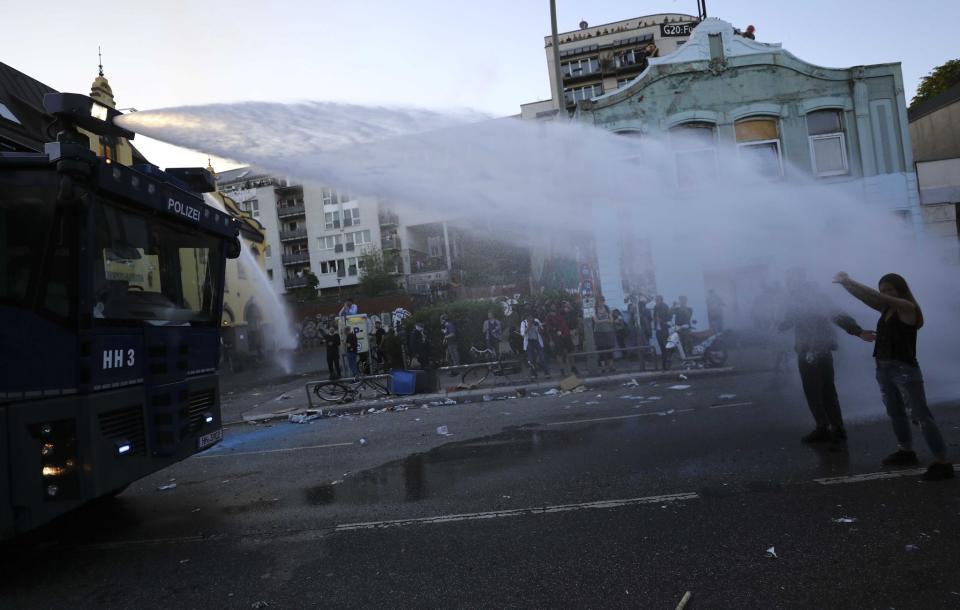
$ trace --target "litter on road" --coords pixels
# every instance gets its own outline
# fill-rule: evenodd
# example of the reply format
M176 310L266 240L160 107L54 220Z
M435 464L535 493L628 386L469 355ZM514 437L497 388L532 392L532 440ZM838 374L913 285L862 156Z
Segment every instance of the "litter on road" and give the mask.
M451 434L448 429L449 428L445 425L441 425L443 426L438 426L436 429L436 434L443 436L450 436Z
M575 375L571 375L561 380L560 385L560 389L563 391L575 391L575 389L583 385L583 381Z
M623 387L637 387L640 385L638 381L636 379L632 379L627 382L623 384Z
M288 414L288 422L299 424L305 424L322 417L322 413L318 411L308 411L304 413Z
M688 389L692 386L688 385L685 385L679 384L677 385L669 386L668 389L673 390L680 391Z
M839 518L831 519L835 523L855 523L858 519L844 516Z
M766 556L769 558L778 558L774 546L770 546L766 551Z
M175 483L170 483L168 484L162 485L157 487L157 490L160 491L172 490L177 488L177 484Z
M692 595L691 591L687 591L683 596L680 601L675 610L684 610Z
M917 551L921 548L917 545L913 544L908 544L904 547L907 552L912 552Z
M679 374L678 377L679 380L684 381L688 380L688 378L687 376L683 374Z
M368 445L368 439L364 437L362 437L358 440L358 444L361 446L365 446Z
M718 397L719 400L730 400L736 398L736 394L720 394Z
M554 388L551 389L546 391L543 395L546 396L552 396L557 395L561 392L558 389Z
M488 394L484 394L482 398L484 402L488 402L493 400L493 398L492 396Z

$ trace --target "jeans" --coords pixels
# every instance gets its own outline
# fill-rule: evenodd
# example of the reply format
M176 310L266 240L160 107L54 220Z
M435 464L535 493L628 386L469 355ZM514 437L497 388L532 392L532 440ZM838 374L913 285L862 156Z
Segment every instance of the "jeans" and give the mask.
M331 379L340 378L342 375L340 361L339 351L332 351L328 350L326 356L328 369Z
M831 428L835 431L840 431L844 429L844 425L834 380L834 367L832 355L829 351L825 353L813 353L809 356L805 353L798 354L798 364L803 390L810 410L814 418L817 428L825 429Z
M355 352L348 352L346 353L349 370L352 377L358 377L360 373L358 367L358 354Z
M922 373L919 367L897 361L877 360L876 374L884 404L888 415L891 419L896 437L902 448L911 450L912 438L910 419L918 423L930 450L936 459L943 459L946 454L946 447L940 431L926 403ZM911 412L908 418L907 409Z
M542 370L549 376L550 372L545 362L544 350L538 341L529 340L527 346L527 357L530 368L531 375L536 378L538 366Z
M447 357L449 366L458 366L460 363L459 353L457 345L454 343L448 343L447 348Z

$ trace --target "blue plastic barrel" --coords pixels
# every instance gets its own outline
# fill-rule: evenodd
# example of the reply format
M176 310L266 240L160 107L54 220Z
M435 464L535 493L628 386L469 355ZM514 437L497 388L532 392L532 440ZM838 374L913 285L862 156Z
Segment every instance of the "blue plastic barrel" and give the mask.
M416 373L404 370L395 370L391 372L391 392L396 395L411 395L415 393L416 389Z

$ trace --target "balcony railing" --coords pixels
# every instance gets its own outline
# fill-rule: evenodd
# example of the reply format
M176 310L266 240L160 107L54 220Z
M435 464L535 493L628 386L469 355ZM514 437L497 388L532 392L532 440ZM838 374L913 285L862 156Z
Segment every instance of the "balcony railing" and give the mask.
M399 223L399 219L397 214L392 212L379 212L379 222L380 226L397 226Z
M282 263L286 265L292 264L305 263L309 262L310 258L308 251L303 253L289 254L284 253L282 256Z
M301 229L290 230L284 231L280 231L279 235L281 241L287 241L299 239L307 239L307 231L305 227Z
M296 216L303 216L305 213L305 208L304 204L294 204L296 205L278 206L277 209L277 214L278 218L284 218Z
M401 248L400 241L399 237L393 236L388 236L381 239L381 246L382 250L398 250Z
M287 289L292 289L304 287L308 286L309 282L308 278L304 277L295 277L291 278L284 278L284 284Z

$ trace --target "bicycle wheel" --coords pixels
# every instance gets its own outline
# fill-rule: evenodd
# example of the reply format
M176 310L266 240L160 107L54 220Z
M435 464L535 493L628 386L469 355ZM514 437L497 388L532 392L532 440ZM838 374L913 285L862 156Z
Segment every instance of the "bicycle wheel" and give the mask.
M339 382L328 382L314 386L313 391L318 398L327 402L343 402L349 393L348 387Z
M478 385L484 381L490 374L490 366L486 364L479 364L470 367L464 371L461 377L462 384L466 386L473 386Z
M389 384L391 379L387 378L379 378L371 378L363 380L365 385L372 388L375 392L381 395L388 395L391 393Z

